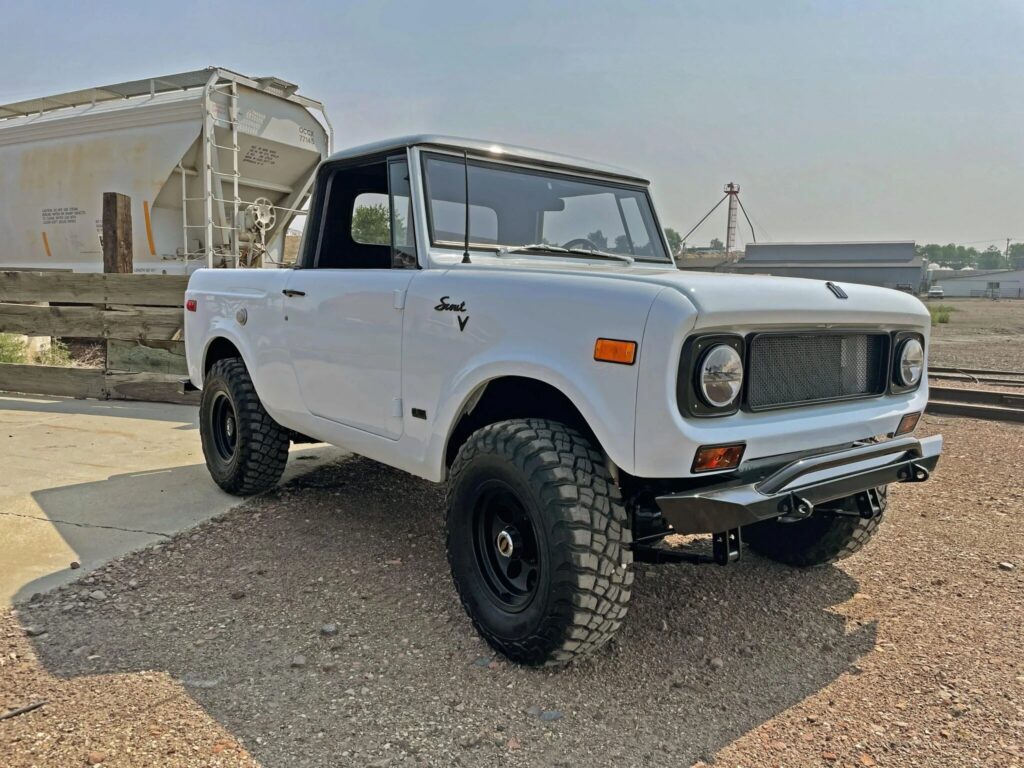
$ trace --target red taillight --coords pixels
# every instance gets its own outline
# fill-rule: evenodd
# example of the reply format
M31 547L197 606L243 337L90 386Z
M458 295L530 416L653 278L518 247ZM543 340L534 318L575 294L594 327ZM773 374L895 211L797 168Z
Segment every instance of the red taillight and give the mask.
M186 311L195 312L197 309L197 299L187 299L185 305Z

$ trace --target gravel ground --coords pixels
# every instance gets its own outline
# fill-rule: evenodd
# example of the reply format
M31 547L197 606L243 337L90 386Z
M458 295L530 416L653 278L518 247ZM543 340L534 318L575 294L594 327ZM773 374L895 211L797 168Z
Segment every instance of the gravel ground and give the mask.
M928 303L952 307L949 324L932 325L931 346L928 359L932 365L949 367L960 366L976 368L1024 371L1024 346L1020 343L1024 330L1024 301L1016 300L993 301L984 299L945 299Z
M630 616L617 640L598 656L558 672L519 668L493 656L473 631L457 602L443 555L440 489L367 460L349 459L321 469L166 544L121 559L87 578L0 615L0 711L46 699L36 711L0 721L0 764L7 766L117 766L692 765L699 762L727 766L1024 766L1024 651L1020 639L1024 553L1024 428L928 415L921 433L944 432L947 449L933 482L894 489L888 522L867 549L838 566L798 572L748 554L737 567L640 566Z

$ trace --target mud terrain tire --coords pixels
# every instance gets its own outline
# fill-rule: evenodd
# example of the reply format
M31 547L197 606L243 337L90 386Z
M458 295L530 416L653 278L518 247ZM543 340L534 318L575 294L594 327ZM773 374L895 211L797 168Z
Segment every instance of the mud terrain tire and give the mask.
M448 559L460 600L479 633L498 651L514 661L532 665L561 665L599 649L616 633L627 611L632 581L631 534L626 511L600 452L579 432L560 423L541 419L519 419L494 423L477 431L462 445L452 466L448 483L446 533Z
M203 450L211 477L225 491L236 496L248 496L273 488L280 479L286 464L289 446L289 435L267 414L260 401L243 361L238 357L218 360L211 368L204 381L200 411L200 431Z

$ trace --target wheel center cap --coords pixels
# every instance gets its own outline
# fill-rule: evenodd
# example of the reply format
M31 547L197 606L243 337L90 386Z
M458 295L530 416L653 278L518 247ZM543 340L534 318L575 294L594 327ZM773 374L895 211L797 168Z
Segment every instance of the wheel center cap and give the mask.
M235 419L230 417L226 419L225 428L226 435L229 437L233 437L235 429Z
M512 533L507 529L500 531L496 539L496 546L499 554L504 557L508 558L512 555L515 547Z

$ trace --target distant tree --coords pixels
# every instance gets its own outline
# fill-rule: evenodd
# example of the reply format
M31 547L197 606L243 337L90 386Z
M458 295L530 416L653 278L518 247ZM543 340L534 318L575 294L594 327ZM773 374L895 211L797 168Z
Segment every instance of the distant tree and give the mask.
M975 248L950 243L946 245L932 244L917 247L916 252L929 262L934 262L945 268L960 269L966 266L975 266L980 255Z
M1010 245L1009 250L1009 254L1010 265L1015 269L1024 269L1024 243L1015 243Z
M352 221L352 237L357 242L365 244L390 245L391 241L390 210L386 204L362 205L354 211ZM396 243L405 243L405 225L401 215L396 215Z
M679 256L682 252L683 243L681 235L675 230L672 228L666 228L664 232L673 256Z
M1005 259L1003 254L996 246L992 245L983 253L977 259L977 266L982 269L998 269L1005 266Z
M713 250L717 250L719 251L724 250L724 243L718 238L713 238L710 242L710 248Z
M632 249L628 237L624 234L616 237L614 251L618 253L631 253Z
M597 250L607 250L608 244L607 238L600 229L587 234L586 239L593 243Z

